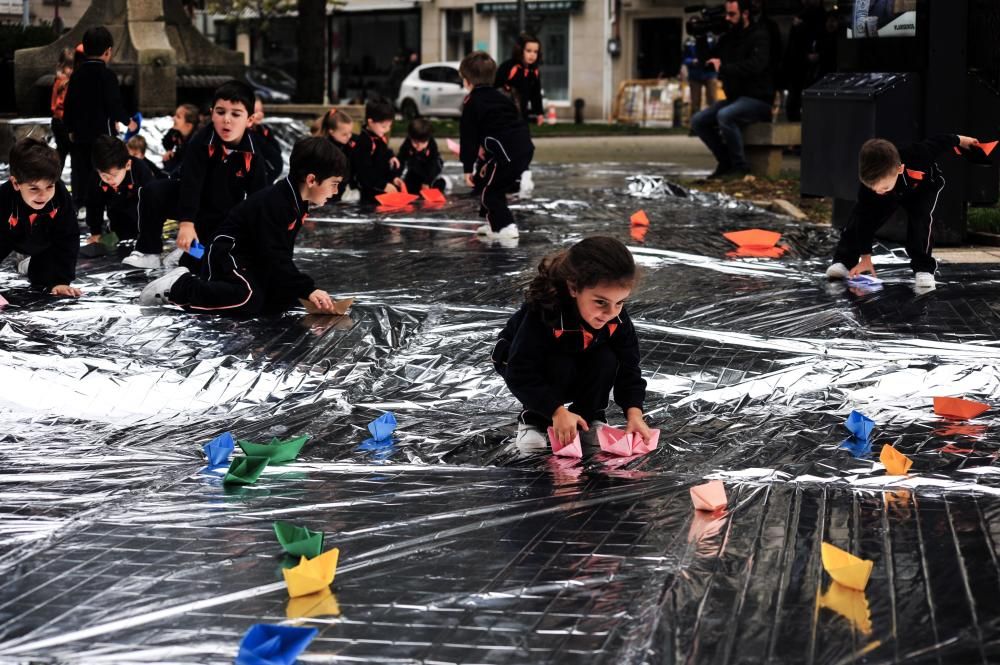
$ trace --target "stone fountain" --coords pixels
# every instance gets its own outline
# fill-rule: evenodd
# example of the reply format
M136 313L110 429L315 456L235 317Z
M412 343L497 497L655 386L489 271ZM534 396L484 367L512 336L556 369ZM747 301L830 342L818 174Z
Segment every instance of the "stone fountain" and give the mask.
M94 0L76 26L68 33L47 46L20 50L15 53L16 92L19 112L24 115L48 112L47 100L59 54L63 48L75 48L88 28L100 25L107 27L114 39L113 59L110 65L122 84L125 104L147 114L168 114L173 112L178 102L178 88L190 92L182 101L198 101L225 80L241 76L244 66L241 54L215 45L195 29L179 0Z

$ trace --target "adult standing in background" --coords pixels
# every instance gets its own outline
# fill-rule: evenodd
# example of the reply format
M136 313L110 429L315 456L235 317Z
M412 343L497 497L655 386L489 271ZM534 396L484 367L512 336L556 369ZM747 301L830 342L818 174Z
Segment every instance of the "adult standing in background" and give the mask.
M683 57L683 63L686 68L691 102L690 111L691 117L702 109L702 92L704 89L706 106L713 106L717 100L718 73L713 68L706 66L705 62L715 45L715 38L713 34L700 35L696 38L689 38L685 45Z

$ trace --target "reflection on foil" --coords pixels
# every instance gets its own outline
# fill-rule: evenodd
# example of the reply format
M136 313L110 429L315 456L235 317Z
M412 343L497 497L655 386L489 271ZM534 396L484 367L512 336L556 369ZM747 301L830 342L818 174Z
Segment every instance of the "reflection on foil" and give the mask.
M239 321L136 306L146 275L121 269L117 256L82 259L78 273L87 297L71 301L38 295L4 263L0 292L11 304L0 313L0 501L0 659L4 662L220 662L235 656L241 635L253 624L287 622L320 630L303 659L355 662L744 663L748 658L771 662L991 662L1000 638L995 591L1000 580L992 545L1000 516L1000 433L988 415L971 422L946 422L933 413L933 396L954 395L1000 405L1000 268L942 265L939 290L916 295L903 254L880 246L876 258L884 289L861 296L827 284L824 273L837 234L828 228L795 223L717 195L667 195L648 179L642 207L654 221L641 239L632 239L630 166L535 164L535 199L517 201L518 246L509 248L477 241L478 202L457 192L441 208L386 215L347 203L318 210L299 236L295 260L324 290L357 298L345 317L288 314ZM497 332L518 305L541 256L597 232L631 243L643 275L628 304L638 330L651 424L663 431L657 450L641 457L565 459L515 446L517 403L488 363ZM343 557L330 595L288 600L272 524L278 519L322 532ZM295 462L267 469L253 487L224 487L221 468L207 470L200 446L225 430L242 439L313 437ZM889 442L914 460L908 478L888 478L875 459L841 449L844 418L854 409L877 420L879 447ZM838 542L876 565L862 597L829 587L818 559L822 541ZM787 253L769 260L732 258L722 232L755 228L779 231ZM688 488L707 479L725 479L730 506L719 515L692 512ZM388 409L405 425L386 446L368 441L366 425ZM450 159L445 172L460 177L461 166ZM268 119L282 138L286 124Z

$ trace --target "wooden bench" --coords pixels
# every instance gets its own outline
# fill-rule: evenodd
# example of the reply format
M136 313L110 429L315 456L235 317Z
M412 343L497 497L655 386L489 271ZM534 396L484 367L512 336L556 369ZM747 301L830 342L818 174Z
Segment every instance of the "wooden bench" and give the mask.
M742 131L745 152L752 174L758 176L777 177L781 170L783 150L787 147L801 145L801 123L753 123L744 127Z

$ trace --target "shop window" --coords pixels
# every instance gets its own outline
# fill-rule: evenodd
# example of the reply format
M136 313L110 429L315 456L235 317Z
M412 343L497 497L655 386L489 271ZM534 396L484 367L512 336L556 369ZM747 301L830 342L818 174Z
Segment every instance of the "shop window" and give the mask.
M462 9L460 10L445 10L445 59L449 61L459 61L472 51L472 21L473 13L471 9Z

